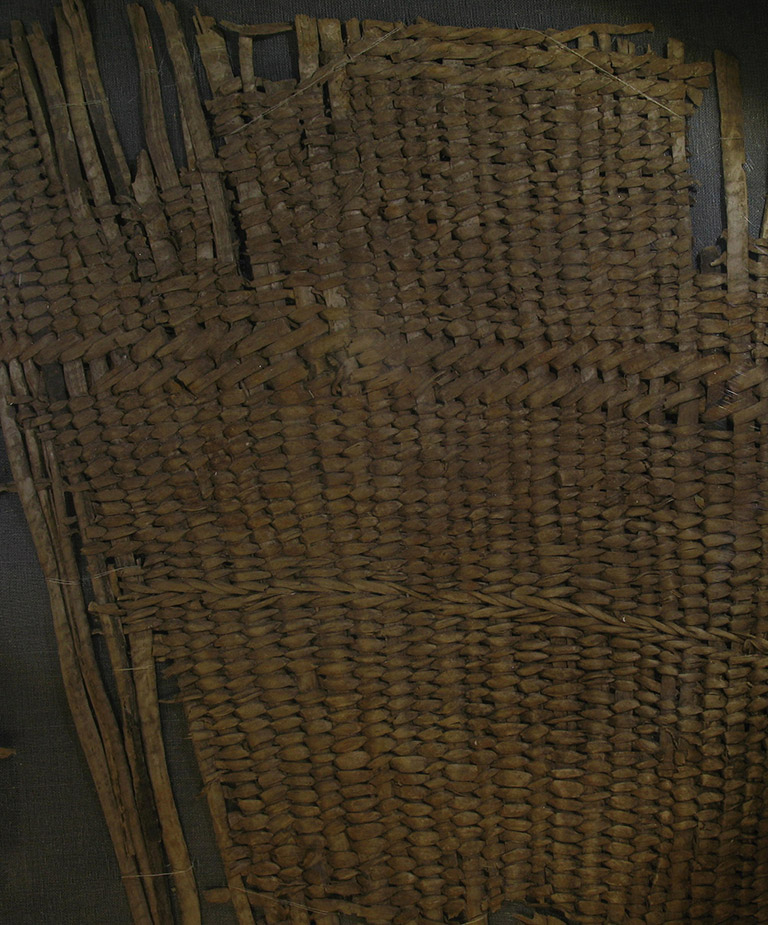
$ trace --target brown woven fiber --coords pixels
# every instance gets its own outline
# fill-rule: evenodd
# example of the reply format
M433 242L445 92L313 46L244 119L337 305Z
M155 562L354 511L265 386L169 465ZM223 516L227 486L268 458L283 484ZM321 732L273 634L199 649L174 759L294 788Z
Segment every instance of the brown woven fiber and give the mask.
M684 123L708 82L709 65L685 63L682 44L671 41L666 57L636 50L626 37L649 26L591 26L560 33L309 19L265 27L218 24L198 14L195 30L212 97L203 103L175 8L157 0L177 90L187 161L179 168L171 153L146 13L132 6L147 147L132 166L125 161L104 95L84 14L76 0L66 0L58 17L57 59L37 27L0 46L0 335L0 414L15 478L49 584L65 685L116 849L135 922L173 922L170 882L184 925L205 920L164 757L154 669L157 660L178 680L228 881L205 899L232 903L240 924L336 925L348 915L371 924L481 923L505 902L532 903L583 924L768 921L768 809L766 805L768 454L768 237L748 239L738 72L732 58L716 57L728 223L725 256L693 271ZM297 80L273 83L258 78L258 36L293 30L300 54ZM92 634L103 634L109 670L95 656ZM94 588L89 604L80 585L81 560Z

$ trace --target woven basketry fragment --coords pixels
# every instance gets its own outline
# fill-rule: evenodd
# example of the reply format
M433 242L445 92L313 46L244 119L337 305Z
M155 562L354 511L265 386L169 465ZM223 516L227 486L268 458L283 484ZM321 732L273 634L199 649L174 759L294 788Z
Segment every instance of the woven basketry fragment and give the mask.
M157 4L178 89L187 152L182 169L171 155L145 13L133 7L147 144L134 168L126 165L103 95L82 10L70 0L59 18L59 65L38 29L0 47L2 122L2 416L17 483L48 575L70 699L113 834L136 921L168 921L167 895L151 878L168 862L188 922L201 920L196 888L163 757L153 661L178 678L226 869L228 886L215 897L232 903L242 924L261 908L270 923L335 923L342 914L374 923L480 922L507 899L554 907L582 923L717 921L757 921L764 915L766 638L765 633L765 246L747 237L736 77L729 59L718 59L728 200L727 271L693 272L684 125L710 68L684 62L679 42L663 57L638 53L625 36L642 27L590 27L565 33L296 19L300 55L298 80L274 84L257 78L252 47L259 28L236 28L240 61L233 68L221 27L198 15L197 37L212 95L203 108L175 9ZM91 620L105 636L118 683L115 719L90 647ZM96 598L85 613L75 553L87 561Z

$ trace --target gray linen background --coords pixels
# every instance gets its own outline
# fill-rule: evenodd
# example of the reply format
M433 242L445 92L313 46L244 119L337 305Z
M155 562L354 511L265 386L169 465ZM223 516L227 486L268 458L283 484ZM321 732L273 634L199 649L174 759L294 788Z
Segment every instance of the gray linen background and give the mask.
M46 590L16 495L0 492L0 746L14 746L16 756L0 763L0 924L11 925L128 925L130 920L111 845L69 715L60 679ZM595 22L654 22L656 31L649 41L659 51L670 36L684 40L688 60L709 59L716 48L735 54L742 64L751 234L758 234L766 186L768 143L768 3L749 0L726 2L675 0L421 0L417 3L395 0L197 0L203 13L235 22L282 22L301 12L320 17L363 18L411 21L417 16L452 25L557 28ZM83 0L91 21L104 82L127 154L132 160L141 146L137 72L124 0ZM179 708L170 703L163 707L172 769L186 829L190 833L198 881L203 888L223 885L224 879L215 850L198 774ZM713 85L690 125L691 174L700 184L693 212L696 249L716 243L723 225L716 94ZM39 21L48 35L52 33L54 3L50 0L0 0L0 38L10 35L10 20ZM286 37L261 42L261 74L273 78L293 76L292 50ZM227 907L208 906L203 910L206 925L235 922ZM188 26L194 9L193 0L175 0ZM10 471L0 442L0 484L10 480ZM173 689L166 684L163 695L172 699ZM165 83L173 81L167 64Z

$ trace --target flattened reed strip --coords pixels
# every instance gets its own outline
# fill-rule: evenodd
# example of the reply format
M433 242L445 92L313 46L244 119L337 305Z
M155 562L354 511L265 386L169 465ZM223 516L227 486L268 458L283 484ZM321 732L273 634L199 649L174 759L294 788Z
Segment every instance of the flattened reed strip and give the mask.
M144 9L139 4L129 4L127 10L134 38L134 43L139 63L139 72L141 96L141 109L143 120L145 140L161 190L168 191L179 186L178 172L175 165L168 136L157 71L149 27Z
M748 195L745 169L744 124L743 120L742 97L738 63L736 59L720 51L715 51L715 63L718 93L720 104L720 131L726 210L727 244L727 285L729 298L740 300L747 298L749 293L748 252Z
M187 127L190 144L197 166L200 171L212 226L217 258L224 264L235 263L235 255L233 238L224 188L218 172L216 158L197 89L188 50L184 41L178 13L173 5L162 0L156 0L155 6L161 20L174 70L183 118Z
M62 0L62 10L72 32L77 59L78 74L85 102L101 154L104 159L107 173L112 183L116 196L129 195L131 175L117 132L97 65L94 46L85 11L80 0Z
M248 24L242 25L223 20L218 23L222 28L236 33L241 36L252 37L261 37L274 35L293 31L294 23L290 22L252 25Z

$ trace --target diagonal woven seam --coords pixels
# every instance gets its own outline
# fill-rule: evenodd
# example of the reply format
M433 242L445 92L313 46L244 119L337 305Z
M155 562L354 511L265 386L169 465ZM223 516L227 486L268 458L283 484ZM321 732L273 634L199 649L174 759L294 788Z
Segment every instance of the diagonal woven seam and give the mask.
M365 593L378 596L390 602L416 600L435 605L481 606L499 609L509 616L532 617L541 622L549 622L566 615L595 620L619 633L633 631L642 635L652 634L664 637L675 637L709 645L717 643L743 647L744 655L755 656L759 653L768 662L768 639L754 634L740 634L717 627L701 627L666 622L632 614L614 615L597 607L511 590L504 593L488 591L437 589L428 593L399 582L387 581L367 581L345 582L330 580L288 581L267 585L246 582L238 584L190 579L183 583L171 580L158 580L149 585L127 580L123 586L126 592L139 594L143 613L153 603L168 606L183 604L190 594L211 596L217 599L231 597L241 607L263 608L281 597L305 594L337 594L350 599Z
M676 117L681 117L682 114L677 112L656 98L646 93L624 79L604 68L592 60L586 55L560 41L552 35L537 29L532 30L537 32L551 41L560 48L565 50L584 61L596 70L602 73L618 83L634 94L641 97L654 104Z

